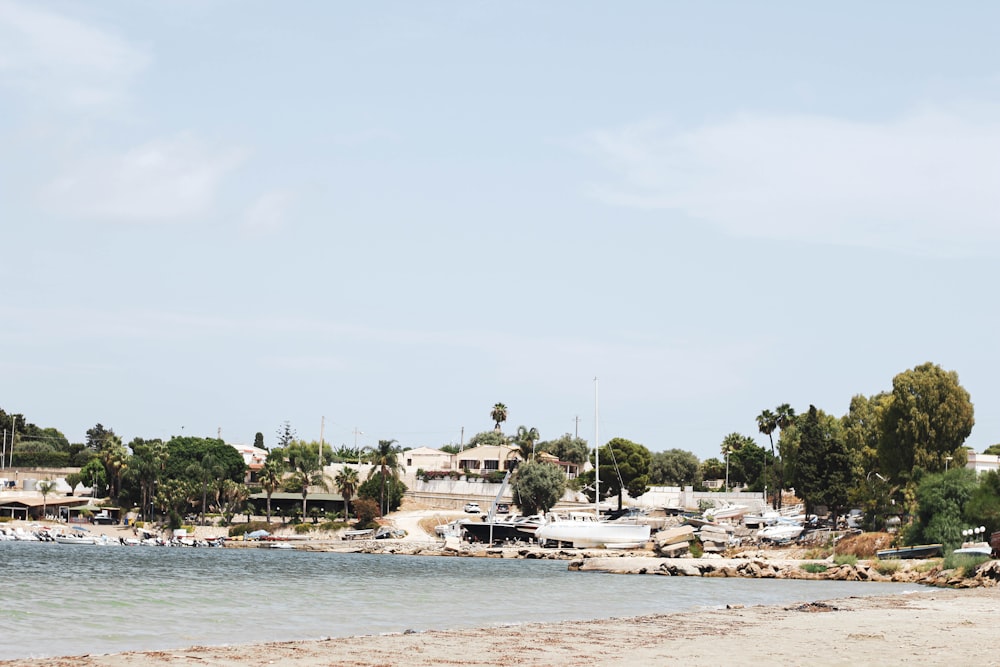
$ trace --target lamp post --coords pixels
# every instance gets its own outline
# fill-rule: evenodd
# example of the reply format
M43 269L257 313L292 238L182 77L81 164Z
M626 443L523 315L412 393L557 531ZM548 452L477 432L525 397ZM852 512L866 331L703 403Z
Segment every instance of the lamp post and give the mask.
M949 455L945 457L945 472L947 472L949 467L949 463L953 460L952 456Z
M888 480L875 470L871 470L866 476L867 481L872 490L873 496L875 495L875 490L871 478L873 474L879 482L888 483ZM872 520L874 529L879 527L878 518L878 511L881 505L881 497L874 498L875 502L875 507L873 511L873 515Z

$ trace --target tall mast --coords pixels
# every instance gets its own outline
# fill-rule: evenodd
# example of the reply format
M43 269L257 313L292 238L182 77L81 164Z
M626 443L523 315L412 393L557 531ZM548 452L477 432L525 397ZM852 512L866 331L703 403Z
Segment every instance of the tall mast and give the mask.
M595 435L595 518L600 518L600 487L599 464L599 424L598 379L595 375L594 381L595 389L595 417L594 421Z

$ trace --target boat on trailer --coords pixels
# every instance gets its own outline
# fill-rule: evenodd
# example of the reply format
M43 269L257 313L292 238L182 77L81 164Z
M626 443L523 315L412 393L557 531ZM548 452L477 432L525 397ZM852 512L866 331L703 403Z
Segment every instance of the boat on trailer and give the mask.
M875 553L879 559L923 559L939 557L943 554L943 544L926 544L890 549L880 550Z

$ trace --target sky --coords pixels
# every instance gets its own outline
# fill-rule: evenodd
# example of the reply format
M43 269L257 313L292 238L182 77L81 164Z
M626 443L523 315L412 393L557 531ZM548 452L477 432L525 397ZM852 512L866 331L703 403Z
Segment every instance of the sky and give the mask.
M505 432L535 426L544 440L575 432L590 442L624 436L657 452L675 448L717 458L725 436L736 431L765 443L754 418L782 403L844 415L852 396L891 390L893 376L928 361L955 372L974 403L976 424L967 444L979 451L1000 441L1000 359L996 269L1000 248L1000 58L995 36L1000 10L996 3L588 2L283 3L227 0L0 3L0 407L79 442L97 422L129 439L196 435L249 444L260 431L269 447L286 421L302 439L369 446L387 438L407 447L457 444L493 427L489 412L497 401L509 407Z

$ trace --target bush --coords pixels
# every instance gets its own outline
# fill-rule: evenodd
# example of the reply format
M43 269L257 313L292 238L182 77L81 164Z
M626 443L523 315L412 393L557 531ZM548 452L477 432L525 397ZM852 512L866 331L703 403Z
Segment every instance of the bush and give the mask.
M331 520L323 523L319 525L319 530L331 532L347 528L350 524L344 521L337 521Z
M965 578L972 576L975 572L977 567L984 562L990 560L990 556L967 554L956 554L952 551L943 559L943 568L947 570L955 570L957 576Z
M296 534L306 534L312 531L313 527L313 524L305 523L300 523L294 526L294 530Z
M238 524L231 526L228 531L228 535L231 537L238 537L250 532L253 532L257 530L266 530L270 531L271 526L265 522L257 521Z
M358 498L353 503L354 509L358 524L366 525L374 522L375 519L381 516L377 501L367 498Z
M851 554L838 554L834 556L834 563L837 565L848 565L855 566L858 561L858 556Z
M827 565L819 563L805 563L800 566L802 570L814 574L818 574L826 572L828 568Z
M886 576L890 576L901 568L901 561L897 559L883 560L875 559L871 565L879 574Z
M696 538L689 542L689 552L693 558L701 558L704 553L703 545L701 544L700 540Z

